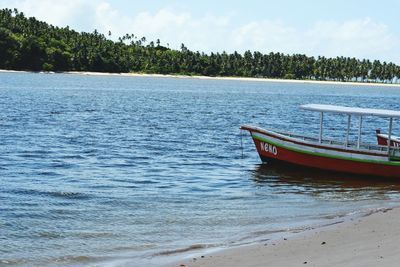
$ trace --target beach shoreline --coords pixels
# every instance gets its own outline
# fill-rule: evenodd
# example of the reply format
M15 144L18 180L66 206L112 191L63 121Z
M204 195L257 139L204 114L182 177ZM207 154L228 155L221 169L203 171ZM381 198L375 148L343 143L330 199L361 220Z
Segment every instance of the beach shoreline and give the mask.
M250 266L254 267L269 266L373 266L396 266L400 258L398 254L398 241L400 237L400 227L398 223L400 219L400 207L380 209L367 215L359 217L351 217L347 220L325 226L310 229L293 235L283 236L278 240L269 240L259 243L237 247L222 249L215 252L201 254L201 256L193 257L184 257L179 261L164 265L166 267L188 267L235 266L239 267Z
M0 73L45 73L52 74L56 73L61 74L69 74L91 76L102 76L137 77L167 78L193 79L206 80L219 80L253 82L267 82L286 83L311 84L334 85L364 86L383 87L400 87L400 83L389 84L387 83L355 82L330 81L310 80L303 80L281 79L265 78L243 77L220 77L189 75L163 74L130 73L118 73L96 72L76 71L54 72L37 72L27 71L5 70L0 69Z

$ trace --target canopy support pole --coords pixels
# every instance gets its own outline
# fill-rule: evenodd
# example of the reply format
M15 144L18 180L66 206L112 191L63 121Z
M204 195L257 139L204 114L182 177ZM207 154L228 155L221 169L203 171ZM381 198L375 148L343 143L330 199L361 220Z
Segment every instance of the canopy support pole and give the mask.
M388 145L388 153L390 157L390 152L391 140L392 130L393 118L390 118L389 124L388 139L387 143Z
M320 122L319 137L319 143L322 143L323 125L323 119L324 115L322 111L320 114Z
M346 139L345 146L347 147L349 143L349 135L351 120L351 116L349 113L348 118L347 124Z
M359 127L358 131L358 135L357 148L360 148L361 141L361 137L362 121L362 116L360 116Z

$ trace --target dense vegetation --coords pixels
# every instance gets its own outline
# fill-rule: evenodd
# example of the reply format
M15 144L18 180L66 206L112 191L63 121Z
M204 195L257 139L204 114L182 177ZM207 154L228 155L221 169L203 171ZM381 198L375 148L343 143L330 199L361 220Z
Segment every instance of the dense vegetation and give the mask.
M190 51L182 43L181 50L174 50L161 45L159 39L155 42L147 42L145 38L139 38L134 35L125 35L115 42L96 31L92 33L77 32L67 27L63 28L55 27L32 17L28 18L19 10L3 9L0 13L0 69L28 70L39 71L66 71L70 70L79 71L114 72L138 72L168 74L178 74L220 76L260 77L295 79L337 80L344 81L400 82L400 67L392 63L381 62L377 60L373 61L344 57L330 58L321 57L315 58L300 54L286 55L279 53L263 54L259 52L246 51L243 55L236 52L230 54L224 53L214 53L208 54Z

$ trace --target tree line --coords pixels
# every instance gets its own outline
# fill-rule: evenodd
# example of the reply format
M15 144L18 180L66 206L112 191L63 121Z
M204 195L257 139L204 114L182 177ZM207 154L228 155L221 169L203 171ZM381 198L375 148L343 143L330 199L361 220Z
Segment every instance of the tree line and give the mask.
M316 58L300 54L286 55L282 53L264 53L247 51L242 54L235 52L229 54L225 52L209 54L191 51L182 43L180 50L172 49L161 44L160 40L148 42L145 37L139 37L132 34L127 34L114 41L110 40L111 32L106 36L96 31L91 33L83 32L78 32L68 27L57 27L31 17L27 17L16 9L1 9L0 14L0 68L5 69L39 71L87 71L120 73L121 72L140 72L145 73L248 77L345 81L400 83L400 66L391 63L346 57L327 58L322 56Z

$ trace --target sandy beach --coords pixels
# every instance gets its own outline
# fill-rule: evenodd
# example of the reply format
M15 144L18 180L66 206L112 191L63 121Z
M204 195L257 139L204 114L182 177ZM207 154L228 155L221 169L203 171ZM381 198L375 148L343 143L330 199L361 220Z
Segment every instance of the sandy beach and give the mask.
M232 266L247 266L251 267L272 266L392 266L399 266L400 257L399 253L400 225L400 208L382 210L367 216L337 224L307 231L294 236L282 237L281 240L269 241L257 244L225 250L215 253L177 262L168 266L204 267L213 266L225 267Z
M400 87L400 83L395 84L381 83L357 82L351 82L329 81L307 80L297 80L281 79L259 78L233 77L221 77L199 76L178 75L160 74L129 73L116 73L94 72L70 71L65 72L60 72L66 74L71 74L93 76L111 76L134 77L148 77L171 78L191 79L220 80L242 81L261 82L270 82L289 83L312 84L342 85L361 86L373 86L396 87ZM21 72L28 73L30 72L24 71L4 70L0 70L0 73L16 73ZM54 72L40 72L45 73L54 74Z
M109 73L87 72L65 72L70 74L91 75L108 75L119 76L142 77L152 77L171 78L194 79L222 80L240 81L263 82L269 82L290 83L313 84L324 84L335 85L370 86L377 86L396 87L400 87L400 84L373 83L351 82L329 81L305 80L276 79L264 78L258 78L236 77L221 77L199 76L178 75L158 74L153 74L131 73Z

